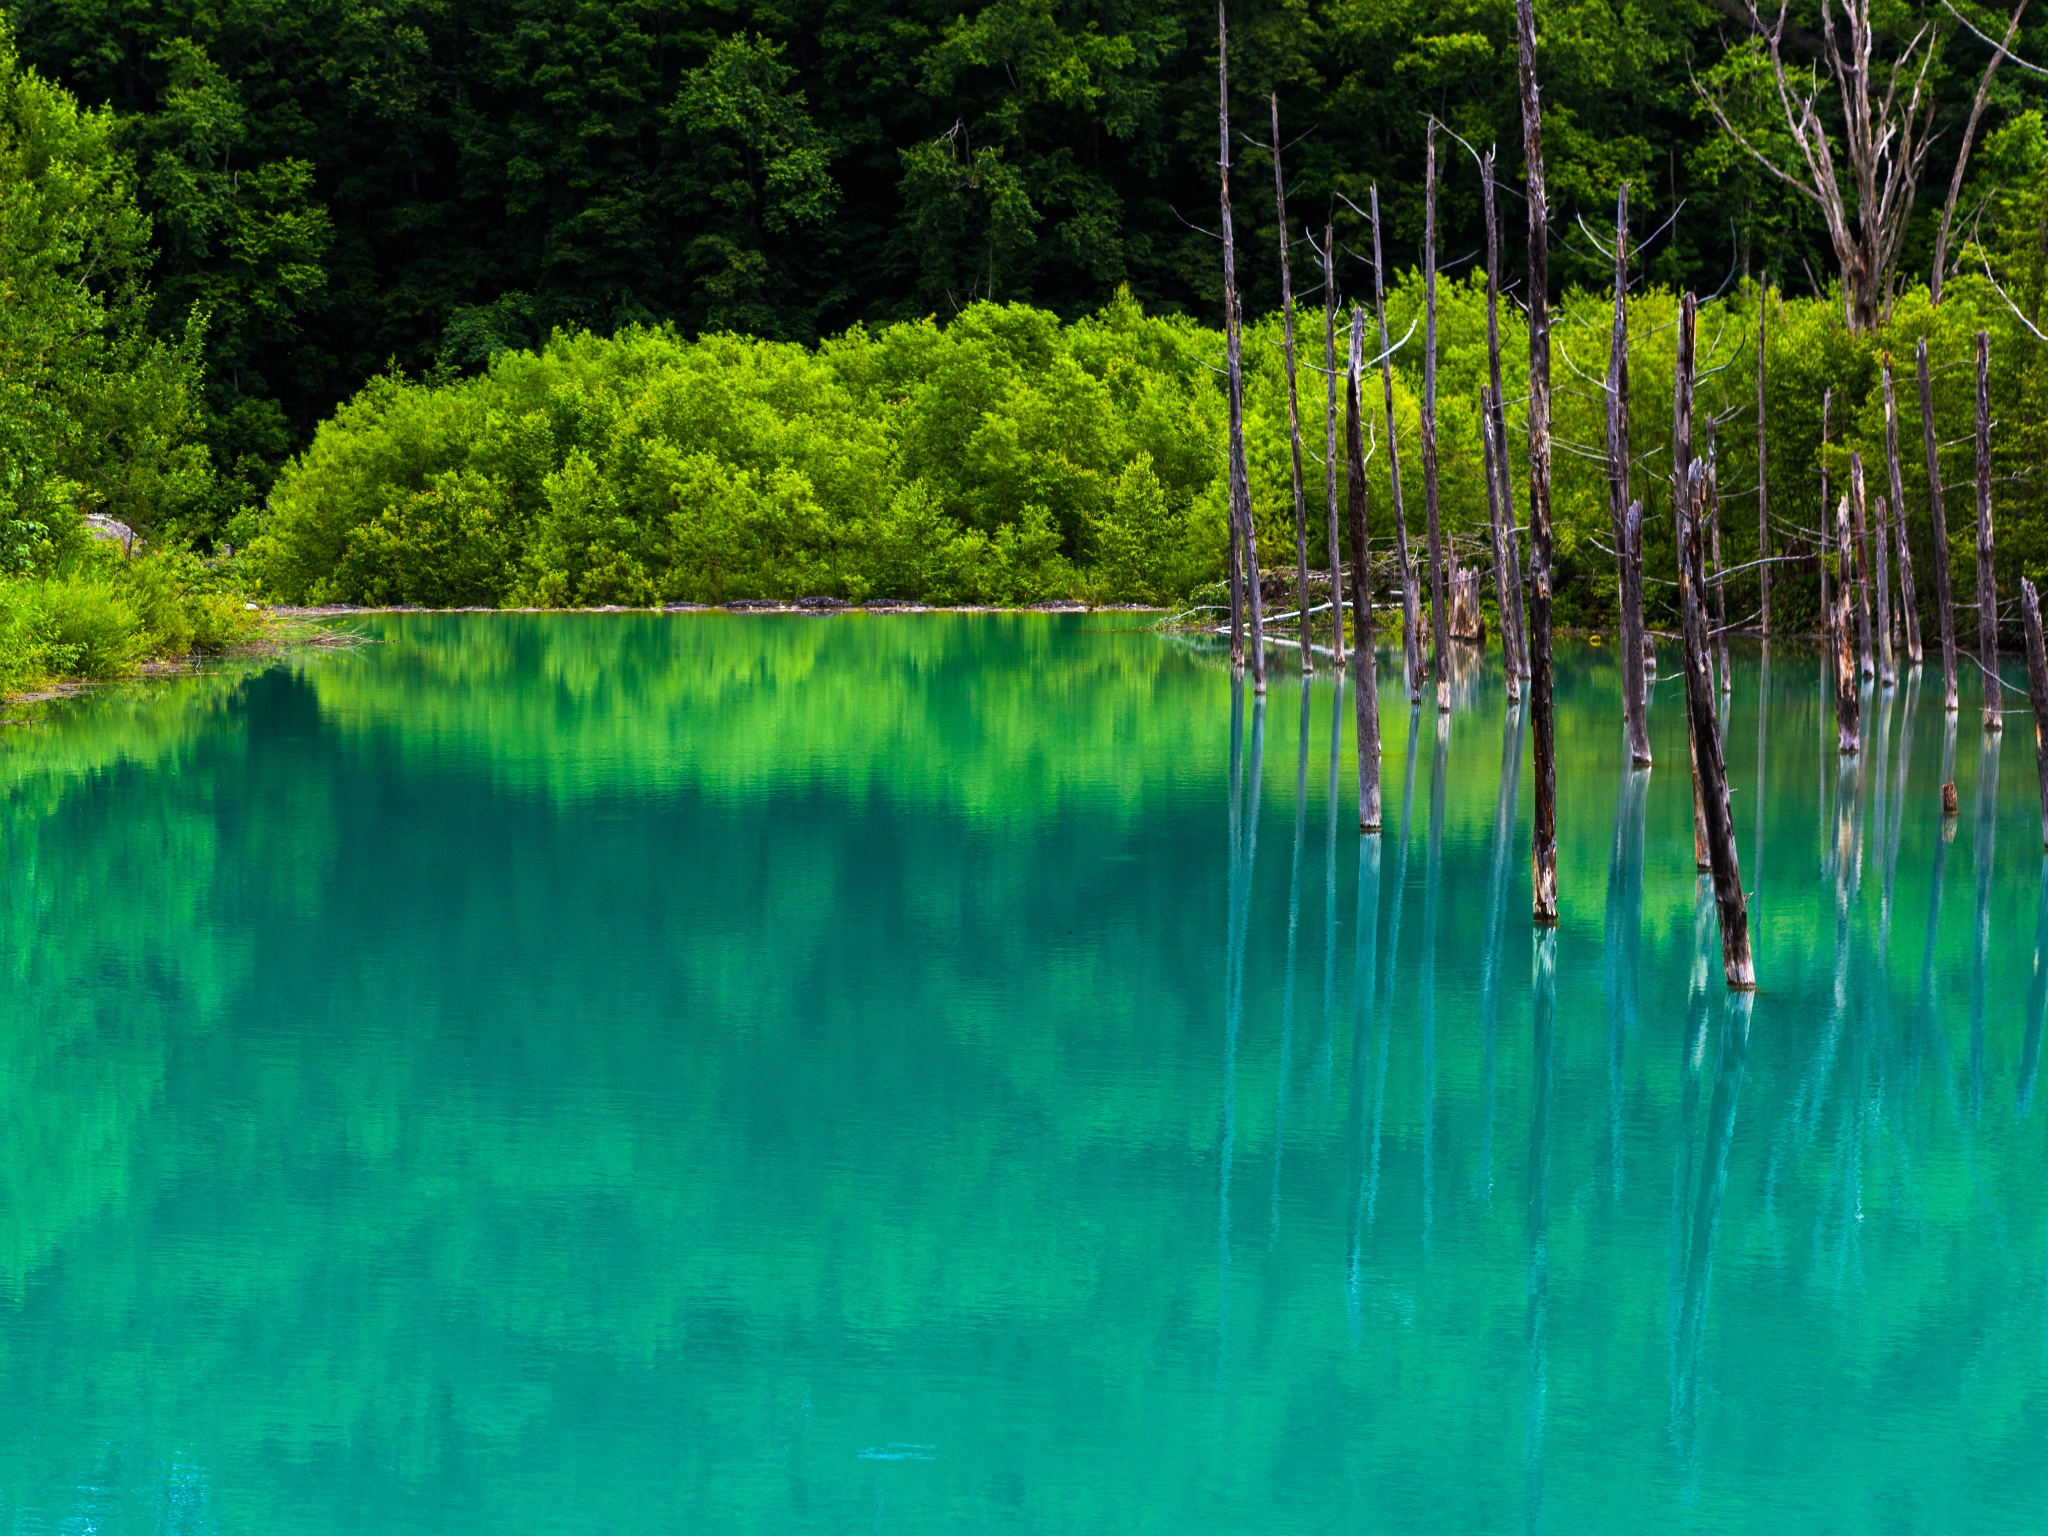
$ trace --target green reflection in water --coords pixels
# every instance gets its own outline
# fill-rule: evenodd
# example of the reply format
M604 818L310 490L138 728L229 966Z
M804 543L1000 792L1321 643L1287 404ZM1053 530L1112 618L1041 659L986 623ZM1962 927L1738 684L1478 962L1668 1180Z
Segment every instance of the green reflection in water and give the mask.
M1682 718L1670 680L1652 710L1656 770L1625 773L1611 658L1582 647L1560 667L1562 931L1545 944L1528 929L1526 738L1481 668L1448 723L1388 710L1385 837L1358 839L1346 700L1326 677L1253 706L1207 655L1104 618L395 617L365 650L71 702L1 742L0 1525L101 1531L1138 1530L2037 1530L2048 1507L2048 1222L2038 1070L2048 903L2025 721L1986 751L1971 709L1952 734L1926 686L1869 700L1870 752L1839 764L1811 655L1740 656L1727 730L1763 992L1731 1003L1691 848ZM1937 788L1952 762L1965 810L1946 839Z

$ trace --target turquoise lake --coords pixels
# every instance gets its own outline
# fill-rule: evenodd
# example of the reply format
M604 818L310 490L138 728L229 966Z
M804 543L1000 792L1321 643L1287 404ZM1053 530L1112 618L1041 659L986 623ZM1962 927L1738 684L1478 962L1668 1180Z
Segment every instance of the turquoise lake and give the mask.
M1359 837L1349 693L1278 654L1264 705L1236 691L1219 657L1126 615L382 616L353 624L377 643L60 701L0 735L0 1532L358 1533L891 1532L2038 1532L2048 1525L2048 1102L2040 1071L2048 907L2030 721L1986 738L1967 677L1960 720L1942 715L1938 666L1867 699L1867 752L1841 763L1815 652L1738 650L1725 731L1761 991L1742 1004L1722 987L1714 910L1693 867L1682 701L1669 651L1651 715L1656 768L1626 771L1613 650L1579 642L1559 658L1561 928L1545 940L1529 924L1527 732L1503 704L1496 651L1469 662L1444 720L1384 691L1386 833ZM1938 791L1951 762L1962 814L1945 826Z

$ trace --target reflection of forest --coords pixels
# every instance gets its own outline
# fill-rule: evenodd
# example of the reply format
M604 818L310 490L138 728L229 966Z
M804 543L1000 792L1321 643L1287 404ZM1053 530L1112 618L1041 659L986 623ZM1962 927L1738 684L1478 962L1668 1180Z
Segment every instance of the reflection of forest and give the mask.
M1564 925L1549 956L1527 936L1527 802L1495 687L1447 723L1387 707L1387 833L1356 851L1306 852L1356 801L1345 764L1326 786L1332 685L1246 709L1234 762L1227 676L1177 644L1059 619L924 621L404 620L402 644L69 705L0 753L0 964L0 1405L0 1514L160 1528L183 1499L224 1529L324 1529L336 1509L379 1529L629 1528L663 1507L759 1528L844 1528L887 1492L906 1523L995 1517L1074 1529L1509 1523L1539 1492L1546 1521L1620 1529L1686 1490L1711 1514L1770 1497L1857 1530L1908 1504L1935 1527L2019 1504L2036 1509L2044 1249L2038 1110L2040 862L2031 850L2032 776L2008 763L1997 810L1948 847L1933 812L1940 711L1897 704L1889 758L1838 780L1812 664L1774 657L1770 797L1737 810L1769 840L1754 1018L1726 1014L1716 969L1695 994L1695 882L1676 708L1653 709L1660 770L1625 780L1605 658L1572 658L1561 682ZM1939 900L1938 856L1971 868L1923 958L1918 916ZM1739 667L1730 762L1753 762L1753 691ZM940 1447L916 1473L855 1454L897 1442ZM1531 1013L1546 966L1555 1009Z

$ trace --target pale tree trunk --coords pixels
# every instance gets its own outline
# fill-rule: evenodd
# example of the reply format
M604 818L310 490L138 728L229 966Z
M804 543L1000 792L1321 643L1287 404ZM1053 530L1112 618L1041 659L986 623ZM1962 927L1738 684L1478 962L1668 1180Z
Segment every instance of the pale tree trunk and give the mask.
M1870 591L1871 557L1866 511L1864 477L1859 453L1852 451L1849 457L1851 477L1851 499L1856 545L1860 669L1864 678L1874 677Z
M1435 122L1432 117L1426 130L1424 283L1425 306L1424 379L1420 429L1430 576L1431 624L1431 670L1434 678L1438 712L1447 713L1450 709L1444 560L1440 525L1436 417L1437 295L1435 248L1436 190Z
M1944 710L1950 714L1959 711L1955 632L1948 537L1941 470L1939 460L1926 341L1923 336L1916 345L1916 363L1928 481L1938 613L1943 655L1944 689Z
M1769 300L1768 283L1760 286L1757 355L1757 444L1758 548L1760 595L1760 627L1763 638L1768 642L1771 630L1771 545L1768 522L1766 404L1766 329Z
M1297 604L1301 670L1305 676L1314 672L1309 611L1305 497L1294 335L1294 306L1291 282L1290 230L1286 209L1277 91L1269 95L1272 133L1271 148L1275 178L1276 213L1283 306L1283 358L1287 387L1294 518L1297 552Z
M1364 360L1364 312L1354 307L1351 320L1346 391L1346 459L1351 549L1354 647L1351 662L1355 686L1355 725L1359 773L1360 831L1379 832L1382 823L1376 654L1374 646L1366 472L1363 443L1361 386Z
M1632 763L1640 768L1652 765L1644 703L1641 536L1643 509L1640 501L1632 502L1625 513L1620 568L1621 635L1627 732Z
M1994 732L2002 729L1997 637L1998 603L1994 564L1990 440L1989 373L1989 333L1978 331L1976 338L1977 596L1979 620L1979 659L1983 685L1983 729Z
M1334 664L1341 671L1346 664L1344 581L1340 558L1337 480L1338 428L1338 376L1335 345L1335 283L1333 227L1326 224L1322 254L1325 301L1326 441L1325 468L1327 515L1327 556L1329 572Z
M1528 677L1529 663L1518 533L1507 454L1499 328L1499 257L1494 154L1491 148L1481 161L1487 260L1487 325L1492 414L1484 427L1491 429L1495 454L1493 464L1497 482L1495 506L1499 526L1495 533L1497 562L1505 558L1505 566L1496 571L1506 664L1512 675L1508 692L1511 701L1520 699L1518 680Z
M1551 393L1548 282L1547 203L1536 58L1536 34L1532 0L1517 0L1518 60L1521 112L1527 165L1529 366L1529 496L1531 523L1530 604L1531 709L1535 779L1532 842L1533 918L1539 925L1557 924L1556 775L1552 655Z
M1835 694L1839 755L1860 753L1860 694L1855 656L1850 643L1849 631L1853 584L1851 577L1851 541L1849 499L1845 494L1838 504L1835 516L1837 563L1836 598L1830 615L1833 635Z
M1381 356L1380 366L1383 391L1398 570L1403 596L1403 641L1407 681L1411 703L1420 703L1425 675L1421 651L1419 595L1406 529L1399 453L1390 340L1386 322L1380 218L1376 183L1371 189L1370 200L1373 243L1375 314Z
M1501 516L1500 470L1505 447L1494 427L1497 402L1490 386L1481 385L1481 418L1483 458L1501 632L1505 697L1510 706L1519 703L1521 696L1521 677L1517 662L1508 573L1510 563Z
M1900 584L1900 610L1906 652L1909 663L1917 667L1923 663L1923 655L1903 490L1902 473L1898 442L1898 421L1890 352L1882 357L1882 380L1885 411L1889 483L1897 546L1897 556Z
M2025 633L2029 680L2029 694L2035 728L2035 741L2044 848L2048 848L2048 652L2044 652L2043 633L2037 594L2031 581L2023 578L2020 584L2021 606Z
M1227 24L1223 0L1218 3L1219 77L1219 175L1226 323L1231 508L1244 593L1233 605L1232 662L1239 669L1244 665L1243 631L1238 619L1239 601L1249 608L1254 693L1264 694L1266 686L1261 587L1255 529L1252 518L1243 431L1243 402L1241 352L1242 313L1237 293L1229 172L1231 167L1227 62Z
M1637 766L1650 767L1652 754L1647 732L1647 681L1645 669L1640 557L1641 504L1630 500L1632 465L1630 440L1627 295L1628 187L1624 184L1617 196L1614 256L1614 310L1605 393L1609 506L1618 567L1625 729L1632 762ZM1637 531L1630 533L1630 519L1634 519Z
M1695 295L1689 292L1682 295L1676 342L1673 445L1674 548L1681 554L1678 563L1681 619L1697 603L1703 603L1703 594L1692 590L1691 566L1683 559L1694 460L1692 441L1697 314ZM1696 737L1688 733L1696 870L1710 868L1706 821Z

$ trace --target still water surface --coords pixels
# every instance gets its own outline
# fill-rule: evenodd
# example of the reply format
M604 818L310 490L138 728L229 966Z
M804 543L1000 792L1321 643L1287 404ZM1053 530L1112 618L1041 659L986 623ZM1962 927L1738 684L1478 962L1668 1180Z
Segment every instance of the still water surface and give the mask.
M1727 733L1762 991L1745 1013L1722 989L1714 917L1692 868L1682 709L1667 656L1649 775L1624 773L1612 654L1580 647L1560 664L1562 929L1545 945L1529 929L1527 749L1487 657L1444 724L1387 696L1385 837L1357 835L1348 700L1326 676L1239 707L1215 658L1102 616L751 617L392 617L364 649L70 702L0 739L0 1531L187 1533L773 1531L1277 1532L2036 1532L2048 1524L2048 1096L2038 1080L2048 913L2030 732L1943 722L1937 674L1869 699L1871 751L1839 773L1813 656L1739 654ZM1952 761L1963 813L1945 835L1937 790Z

